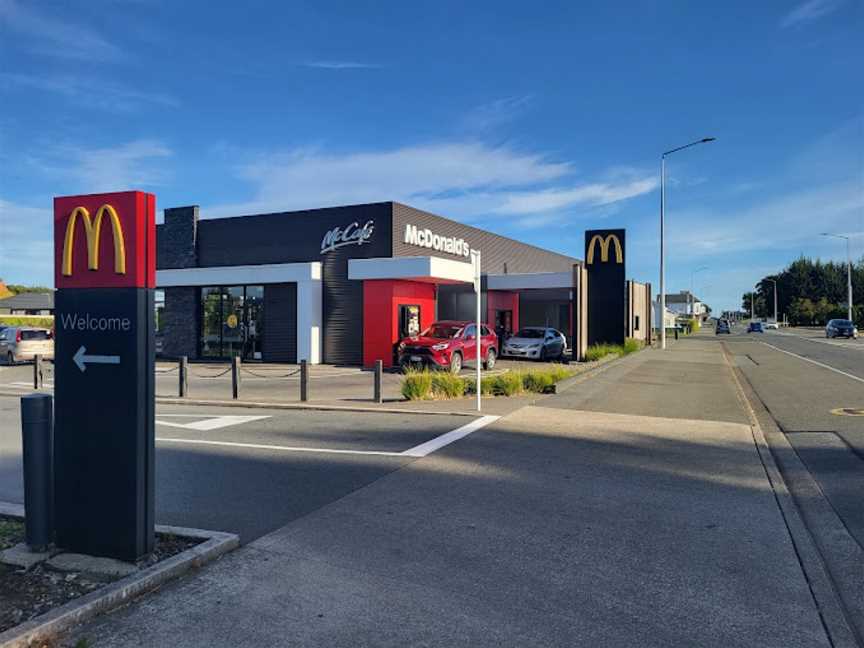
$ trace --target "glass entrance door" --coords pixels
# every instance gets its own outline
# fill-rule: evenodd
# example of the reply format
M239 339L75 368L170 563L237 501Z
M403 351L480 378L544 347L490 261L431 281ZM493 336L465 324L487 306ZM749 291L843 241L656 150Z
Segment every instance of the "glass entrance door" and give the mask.
M220 286L201 288L201 322L200 355L204 358L228 358L239 356L245 360L259 360L263 356L261 351L263 331L263 286L235 286L227 287Z

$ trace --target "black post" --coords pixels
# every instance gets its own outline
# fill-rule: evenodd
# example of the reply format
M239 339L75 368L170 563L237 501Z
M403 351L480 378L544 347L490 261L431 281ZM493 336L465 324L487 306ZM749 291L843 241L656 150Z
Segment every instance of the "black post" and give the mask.
M383 403L382 377L383 369L383 360L376 360L374 371L374 401L377 403Z
M183 398L187 396L188 392L188 360L187 356L181 356L180 358L178 371L179 373L179 384L178 391L179 397Z
M25 521L25 541L31 551L45 551L52 542L54 533L53 518L52 450L53 446L53 396L41 393L28 395L21 398L21 415L23 447L24 488L26 517Z
M300 360L300 400L305 403L308 399L308 381L309 377L308 368L308 363L306 359Z
M34 357L34 373L33 377L34 381L34 389L38 390L43 388L43 363L41 354L36 354Z
M240 356L235 356L232 360L231 368L232 382L232 396L235 400L239 398L240 390Z

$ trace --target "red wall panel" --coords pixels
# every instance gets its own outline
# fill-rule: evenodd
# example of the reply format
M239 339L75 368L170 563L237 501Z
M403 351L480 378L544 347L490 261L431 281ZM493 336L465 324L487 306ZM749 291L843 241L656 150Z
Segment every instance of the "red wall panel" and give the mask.
M385 367L393 366L393 346L398 342L399 326L399 305L420 305L421 329L425 329L434 322L436 294L434 284L399 280L366 280L363 287L364 300L363 305L364 316L363 327L363 366L372 366L376 360L382 360Z
M512 325L514 334L519 328L519 297L518 292L512 291L491 290L487 292L487 308L486 321L489 326L495 327L495 310L512 310Z

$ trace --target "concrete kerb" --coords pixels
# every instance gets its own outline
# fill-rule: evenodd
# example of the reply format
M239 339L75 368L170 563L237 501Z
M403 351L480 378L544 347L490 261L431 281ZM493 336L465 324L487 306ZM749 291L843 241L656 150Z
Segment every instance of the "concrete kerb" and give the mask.
M157 533L202 539L201 543L165 560L105 586L0 634L0 648L24 648L60 635L73 627L98 615L113 609L190 571L213 561L239 546L239 537L235 534L172 526L156 525ZM0 514L12 517L24 517L24 506L0 501Z
M738 396L749 419L754 442L787 528L791 540L824 628L833 648L860 648L861 643L854 625L850 620L848 611L819 549L816 540L804 521L784 476L791 465L801 478L813 479L783 434L777 429L777 435L765 434L761 422L776 426L767 411L761 402L742 372L731 363L725 342L722 346L724 362L732 375ZM775 455L779 456L785 470L779 467ZM824 496L814 481L814 485L823 501Z

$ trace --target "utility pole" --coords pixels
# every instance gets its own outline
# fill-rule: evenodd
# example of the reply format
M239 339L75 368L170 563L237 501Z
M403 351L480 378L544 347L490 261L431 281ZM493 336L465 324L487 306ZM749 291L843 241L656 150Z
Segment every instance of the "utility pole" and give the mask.
M707 137L673 149L664 152L661 157L661 176L660 199L660 299L661 321L661 349L666 349L666 331L665 322L666 300L665 271L665 170L666 155L700 144L714 141L717 138L711 137Z

